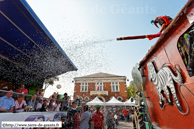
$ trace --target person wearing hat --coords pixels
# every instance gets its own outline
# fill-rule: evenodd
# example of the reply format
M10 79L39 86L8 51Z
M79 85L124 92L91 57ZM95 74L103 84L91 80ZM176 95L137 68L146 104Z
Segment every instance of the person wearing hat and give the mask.
M92 121L91 119L92 123L92 129L105 129L104 123L103 120L104 122L104 117L102 113L100 111L100 107L101 109L100 105L96 105L95 108L96 106L96 111L92 116Z
M80 124L80 129L88 129L89 128L89 124L90 116L91 115L88 110L88 106L86 105L84 105L82 109L84 112L81 117Z
M69 99L69 95L68 97L67 93L64 93L64 97L62 99L62 106L61 110L63 111L67 111L69 107L69 103L68 105Z
M163 33L161 32L165 30L166 27L167 29L167 26L171 23L172 19L171 17L167 16L159 16L157 17L153 20L152 19L151 24L153 24L158 28L160 27L157 26L157 22L161 27L160 32L157 34L161 35Z
M69 124L69 129L74 129L75 117L75 113L77 112L76 109L77 103L78 102L74 101L72 103L72 109L69 110L67 114L68 124L69 122L68 126Z

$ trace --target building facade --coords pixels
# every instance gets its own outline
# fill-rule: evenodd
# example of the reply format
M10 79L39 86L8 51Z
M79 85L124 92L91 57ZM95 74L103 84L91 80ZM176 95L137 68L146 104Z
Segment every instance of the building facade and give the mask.
M75 85L74 90L74 100L77 99L79 99L79 104L82 105L86 104L87 102L93 100L97 95L98 97L98 98L104 102L106 102L110 100L113 96L120 101L124 102L125 101L128 99L127 95L126 80L126 76L122 76L114 75L106 73L97 73L93 74L74 78Z

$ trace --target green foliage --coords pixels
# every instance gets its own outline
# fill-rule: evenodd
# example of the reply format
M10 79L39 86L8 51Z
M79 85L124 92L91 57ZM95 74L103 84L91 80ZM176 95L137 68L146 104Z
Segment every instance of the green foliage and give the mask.
M29 81L21 82L21 84L24 84L26 89L31 90L41 89L43 84L43 80L39 80L35 81ZM19 87L18 86L18 88L19 88Z
M35 90L43 88L42 87L42 85L34 85L30 87L29 90Z
M136 96L136 91L134 86L134 82L132 80L127 88L127 90L128 98L132 97L135 98Z
M54 83L54 81L59 81L59 78L57 77L52 77L48 79L45 79L44 85L45 83L45 88L44 88L46 91L46 87L47 89L49 85L53 85Z

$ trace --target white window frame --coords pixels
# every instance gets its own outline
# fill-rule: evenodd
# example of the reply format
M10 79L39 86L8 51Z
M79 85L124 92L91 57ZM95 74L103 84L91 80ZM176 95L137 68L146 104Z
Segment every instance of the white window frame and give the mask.
M120 92L120 86L119 82L111 82L111 91L114 92ZM118 84L118 90L116 90L116 87ZM114 88L115 90L113 90L113 86L114 86ZM115 84L113 84L113 83L114 83ZM116 85L116 83L117 83L117 84Z
M103 82L96 82L96 84L95 84L95 89L97 91L97 88L98 86L102 86L102 90L100 90L100 87L99 87L99 91L104 91L104 85ZM102 83L102 85L100 85L100 83ZM99 84L98 83L99 83Z
M120 96L118 96L117 99L118 101L120 97L122 101L120 102L123 102L123 98Z
M88 82L81 82L80 88L80 92L84 92L88 92ZM84 87L84 90L82 91L82 87ZM87 86L87 91L85 88ZM82 85L83 83L84 85ZM86 85L85 85L85 84L86 84Z

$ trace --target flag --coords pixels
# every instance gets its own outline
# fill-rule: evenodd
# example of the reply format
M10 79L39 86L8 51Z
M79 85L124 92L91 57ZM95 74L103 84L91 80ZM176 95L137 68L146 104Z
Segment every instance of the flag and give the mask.
M99 89L99 85L97 88L97 92Z

